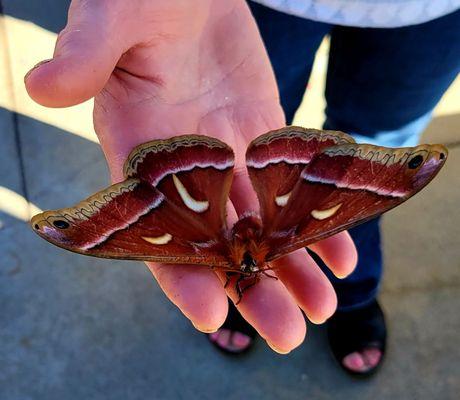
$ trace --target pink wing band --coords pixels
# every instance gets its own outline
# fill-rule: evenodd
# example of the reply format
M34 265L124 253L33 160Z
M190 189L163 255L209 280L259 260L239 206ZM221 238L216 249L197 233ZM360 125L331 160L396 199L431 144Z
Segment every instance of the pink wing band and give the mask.
M210 167L222 171L234 167L234 155L232 149L222 142L216 139L204 136L194 135L187 135L189 136L176 137L162 141L155 141L144 144L134 149L127 161L124 168L126 177L136 177L150 182L153 186L157 186L160 181L166 176L180 172L192 171L195 168L206 168Z
M247 152L246 161L248 167L259 169L265 168L268 164L276 164L283 162L290 164L308 164L316 153L321 149L326 147L344 143L350 143L354 140L349 136L341 132L321 131L292 126L280 129L276 131L272 131L255 139L250 145Z

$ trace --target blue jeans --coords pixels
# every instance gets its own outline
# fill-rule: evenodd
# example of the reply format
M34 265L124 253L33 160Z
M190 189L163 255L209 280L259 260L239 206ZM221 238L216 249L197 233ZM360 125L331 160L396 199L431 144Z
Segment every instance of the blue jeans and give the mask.
M297 109L300 104L310 75L315 53L325 35L330 35L331 41L325 95L327 103L325 129L341 130L353 135L357 141L389 146L411 146L417 143L421 133L429 122L432 110L460 71L460 10L427 23L407 27L387 29L346 27L317 22L285 14L257 4L249 2L272 63L280 92L280 101L285 112L287 123L291 123ZM332 282L337 292L339 309L347 309L364 305L374 299L377 293L382 273L382 258L379 222L378 218L349 230L358 250L359 260L355 271L343 281L335 278L319 259L315 257Z

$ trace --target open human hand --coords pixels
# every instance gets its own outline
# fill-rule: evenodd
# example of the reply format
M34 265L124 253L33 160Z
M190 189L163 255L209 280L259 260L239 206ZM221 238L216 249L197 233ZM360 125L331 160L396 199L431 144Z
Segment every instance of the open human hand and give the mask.
M122 166L131 149L142 142L184 134L198 133L219 138L235 150L236 160L234 179L230 198L229 219L234 222L238 213L259 208L245 168L244 155L248 143L260 134L285 125L272 70L256 26L244 0L201 0L192 2L185 0L141 0L130 2L119 0L74 0L70 7L68 24L58 37L53 59L34 68L26 77L26 87L31 97L40 104L50 107L67 107L95 97L94 116L95 129L108 162L113 182L122 181ZM303 341L307 329L300 308L312 322L319 323L331 316L336 307L336 296L329 281L305 250L299 250L276 261L278 281L262 277L260 282L244 294L237 308L273 349L281 353L289 352ZM196 328L204 332L216 331L224 321L227 313L226 292L234 301L238 298L233 288L223 289L223 278L207 267L146 263L170 300L188 317ZM348 233L342 233L311 246L337 276L344 277L352 271L356 263L356 251Z

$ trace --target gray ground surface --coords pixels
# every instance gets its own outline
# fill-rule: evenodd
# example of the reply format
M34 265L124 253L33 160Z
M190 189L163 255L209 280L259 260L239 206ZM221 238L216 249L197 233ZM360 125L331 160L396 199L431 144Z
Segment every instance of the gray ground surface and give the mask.
M308 340L298 349L286 356L276 355L259 340L253 352L242 358L229 358L213 350L203 334L198 333L166 299L143 264L111 261L82 257L56 248L39 239L24 222L0 212L0 400L107 399L305 399L456 399L460 390L460 349L458 345L460 326L460 251L459 247L460 221L458 206L460 199L460 149L455 147L456 136L443 139L452 142L449 161L444 172L425 192L385 217L384 231L387 268L381 298L387 313L390 331L387 359L380 373L369 381L352 381L336 366L328 351L323 327L309 326ZM0 185L24 196L43 209L60 207L74 203L107 183L107 171L98 145L29 117L0 108ZM17 18L28 19L52 31L62 27L65 15L66 2L53 1L33 2L2 0L4 12ZM432 126L458 123L458 116L448 122L437 119ZM435 140L432 127L427 134L427 140Z

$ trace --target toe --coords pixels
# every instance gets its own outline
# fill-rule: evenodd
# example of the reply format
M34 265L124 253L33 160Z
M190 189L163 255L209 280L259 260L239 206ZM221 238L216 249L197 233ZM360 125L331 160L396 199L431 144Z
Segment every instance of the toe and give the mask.
M366 365L362 356L359 352L354 352L344 357L343 361L342 361L344 366L348 369L354 372L365 372L368 368Z
M252 339L248 336L242 333L238 332L234 332L232 339L233 346L239 350L243 350L247 348L250 344Z
M226 350L234 352L239 352L245 350L251 343L251 338L244 334L236 331L232 332L231 330L227 329L219 329L218 331L213 333L209 334L209 338L214 342L220 347Z
M365 363L368 368L373 368L378 365L381 359L382 355L381 351L379 349L375 348L369 348L362 351L362 355Z
M219 337L219 330L217 331L209 334L209 336L210 340L214 342L218 342L217 341Z
M219 334L217 338L216 343L223 348L227 349L228 350L232 350L229 341L230 343L230 339L231 333L229 330L225 329L220 329L218 332Z

